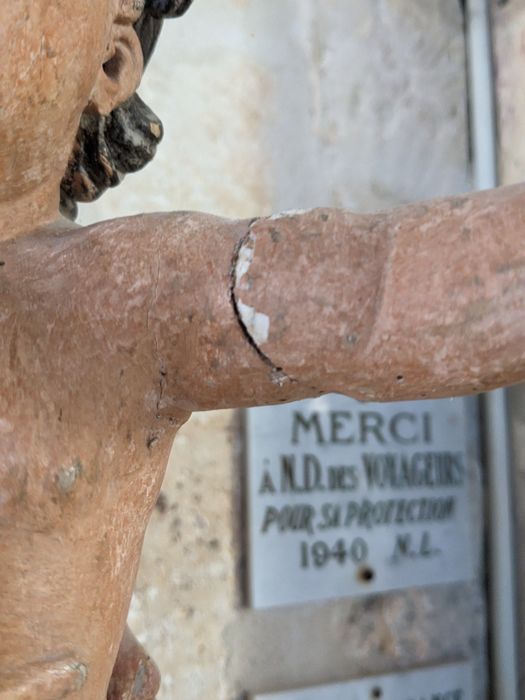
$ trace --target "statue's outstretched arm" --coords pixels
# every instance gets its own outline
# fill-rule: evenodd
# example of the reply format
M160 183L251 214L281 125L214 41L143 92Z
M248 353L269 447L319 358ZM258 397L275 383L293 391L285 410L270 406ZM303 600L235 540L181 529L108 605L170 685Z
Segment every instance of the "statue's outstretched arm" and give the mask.
M524 185L414 205L375 215L356 215L341 210L321 209L251 221L234 222L196 214L153 215L104 224L104 239L132 285L133 276L149 261L150 289L146 322L155 352L159 379L158 412L167 414L177 406L191 410L270 403L335 391L367 400L391 400L441 396L476 392L525 379L525 256L523 238L525 223L525 189Z
M51 229L0 243L1 359L0 415L7 416L0 439L5 464L2 473L4 546L0 587L4 601L3 628L10 631L0 645L5 671L0 674L0 697L54 697L85 684L79 697L98 698L107 685L120 640L145 525L158 493L173 434L192 410L279 402L337 390L363 399L403 399L477 391L525 379L525 259L521 229L525 223L525 186L406 207L386 214L362 216L330 208L238 223L200 214L159 214L109 221L84 229ZM124 638L111 690L117 698L123 683L143 663L141 650L128 637ZM155 671L148 666L148 681L155 687Z

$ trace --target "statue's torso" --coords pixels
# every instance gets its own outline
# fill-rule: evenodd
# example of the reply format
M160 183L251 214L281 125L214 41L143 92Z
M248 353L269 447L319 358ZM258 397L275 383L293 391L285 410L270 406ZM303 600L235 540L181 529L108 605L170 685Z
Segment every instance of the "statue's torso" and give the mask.
M9 632L0 636L0 669L7 669L51 658L70 657L85 665L105 666L110 674L116 651L114 637L107 629L121 629L125 619L145 527L158 493L175 431L188 419L188 412L171 412L169 420L157 416L159 381L140 359L149 350L136 341L130 327L123 333L106 332L118 300L107 305L105 314L88 316L78 288L89 291L89 278L78 278L77 286L71 268L72 256L45 241L19 245L15 242L0 245L0 364L0 542L2 566L0 572L0 628ZM103 696L93 684L108 682L91 678L86 688L86 698Z

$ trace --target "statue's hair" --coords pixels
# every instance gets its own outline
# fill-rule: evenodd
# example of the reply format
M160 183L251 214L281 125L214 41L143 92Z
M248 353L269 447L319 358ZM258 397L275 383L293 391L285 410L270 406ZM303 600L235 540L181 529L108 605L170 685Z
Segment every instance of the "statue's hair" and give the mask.
M136 93L105 117L86 110L82 115L73 150L61 186L60 204L62 213L73 220L77 214L77 202L92 202L110 187L118 185L127 173L135 172L143 167L152 159L163 136L162 123ZM182 16L194 0L146 0L145 10L135 25L144 56L144 66L148 63L157 42L163 19Z

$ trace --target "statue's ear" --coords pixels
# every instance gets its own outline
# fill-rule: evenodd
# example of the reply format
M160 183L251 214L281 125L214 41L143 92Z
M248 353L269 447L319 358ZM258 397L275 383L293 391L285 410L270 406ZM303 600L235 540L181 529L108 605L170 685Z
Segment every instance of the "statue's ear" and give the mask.
M90 107L96 110L100 115L107 115L133 95L140 82L144 67L143 53L139 39L133 25L129 22L122 22L117 20L113 25L111 37L104 63L100 68L90 101Z

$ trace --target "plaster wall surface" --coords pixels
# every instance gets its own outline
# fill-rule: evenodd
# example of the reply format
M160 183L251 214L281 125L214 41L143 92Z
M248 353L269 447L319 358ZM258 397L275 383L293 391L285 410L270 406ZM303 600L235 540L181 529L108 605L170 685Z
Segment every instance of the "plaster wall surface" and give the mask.
M470 189L463 17L458 0L196 0L194 8L182 21L167 23L140 94L165 121L166 137L155 162L95 204L81 209L81 223L145 211L195 209L231 217L258 216L276 211L321 205L345 206L362 211L385 208L409 201ZM243 607L241 593L243 559L240 511L240 420L235 411L196 415L176 439L162 493L148 531L130 619L133 628L160 664L164 678L161 700L233 700L243 693L278 690L472 657L476 668L476 700L486 697L484 602L481 577L475 583L414 590L352 601L343 600L258 613ZM480 539L472 543L481 563L480 482L473 484L474 524Z

